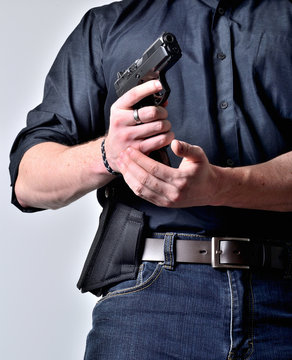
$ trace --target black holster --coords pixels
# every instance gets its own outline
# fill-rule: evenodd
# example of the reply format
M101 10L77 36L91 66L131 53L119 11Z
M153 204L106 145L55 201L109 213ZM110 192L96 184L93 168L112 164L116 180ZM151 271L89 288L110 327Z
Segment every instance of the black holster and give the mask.
M77 287L83 292L89 291L98 296L102 294L107 287L118 282L136 278L140 264L143 247L143 234L145 221L143 212L137 210L123 203L117 194L117 188L125 196L125 191L129 192L129 189L125 189L124 183L121 190L120 184L116 186L115 182L99 192L100 194L105 192L107 196L99 200L103 206L103 210L100 216L98 229L86 259Z

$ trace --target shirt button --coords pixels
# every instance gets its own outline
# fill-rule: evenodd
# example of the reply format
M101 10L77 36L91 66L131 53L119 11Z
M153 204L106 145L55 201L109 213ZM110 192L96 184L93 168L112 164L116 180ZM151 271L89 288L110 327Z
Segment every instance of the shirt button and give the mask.
M224 60L226 57L226 55L224 53L220 52L217 54L217 58L220 60Z
M218 8L218 12L220 15L224 15L225 13L225 9L221 7Z
M225 109L228 107L228 102L224 101L220 103L220 108L224 110Z

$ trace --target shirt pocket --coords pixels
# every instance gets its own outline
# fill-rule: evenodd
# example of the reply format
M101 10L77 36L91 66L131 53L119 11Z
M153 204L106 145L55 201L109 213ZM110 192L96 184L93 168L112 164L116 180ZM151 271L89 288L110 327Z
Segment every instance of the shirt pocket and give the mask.
M285 33L272 33L266 32L261 35L255 61L254 76L259 97L263 99L264 103L268 104L273 107L273 110L282 118L292 118L292 45L291 38Z

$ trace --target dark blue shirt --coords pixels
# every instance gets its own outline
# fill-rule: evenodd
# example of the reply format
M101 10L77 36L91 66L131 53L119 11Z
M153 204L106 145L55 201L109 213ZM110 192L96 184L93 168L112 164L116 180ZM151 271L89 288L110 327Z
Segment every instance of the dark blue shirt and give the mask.
M235 167L261 163L292 150L292 3L288 0L220 0L166 0L162 1L144 0L126 0L90 10L70 36L59 53L47 77L43 102L29 113L26 128L18 135L11 152L11 176L13 185L17 177L18 165L24 152L32 146L45 141L52 141L68 145L76 145L103 135L108 127L110 107L116 99L114 84L117 72L125 69L147 49L151 43L165 31L174 33L181 47L183 55L179 62L166 74L171 90L168 108L169 116L176 138L201 146L212 164ZM196 207L181 209L170 209L158 207L139 199L134 205L145 212L148 217L150 226L153 230L179 230L224 235L280 237L290 234L292 213L246 210L223 207ZM178 167L180 160L170 153L172 167ZM20 208L13 192L13 202ZM37 209L25 209L32 212Z

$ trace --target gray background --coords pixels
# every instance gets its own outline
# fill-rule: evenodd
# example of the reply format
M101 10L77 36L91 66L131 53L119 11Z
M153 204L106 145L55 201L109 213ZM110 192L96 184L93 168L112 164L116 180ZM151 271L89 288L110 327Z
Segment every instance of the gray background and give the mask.
M20 0L5 2L1 0L0 25L0 116L1 126L0 177L1 185L0 246L0 358L7 360L79 360L83 358L86 336L91 326L91 312L97 298L90 294L81 294L76 286L86 255L96 230L100 209L92 193L63 209L32 214L23 214L10 204L10 181L8 173L8 158L11 145L16 135L25 124L26 113L41 102L44 79L59 49L69 34L78 23L83 15L89 9L112 1L74 0L30 0L26 1Z

